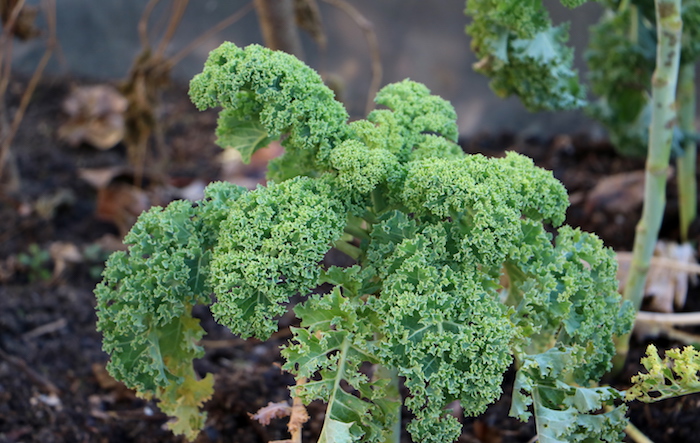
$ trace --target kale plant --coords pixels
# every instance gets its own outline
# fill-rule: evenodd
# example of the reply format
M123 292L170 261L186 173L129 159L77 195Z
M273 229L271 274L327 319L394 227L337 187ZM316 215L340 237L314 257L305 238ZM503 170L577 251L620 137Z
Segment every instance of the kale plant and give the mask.
M628 332L633 312L621 305L617 289L615 257L596 236L562 225L569 200L563 185L525 156L510 152L501 159L464 154L456 143L458 132L454 108L420 84L407 80L384 87L375 98L379 107L362 120L348 122L348 114L315 72L292 56L253 45L243 49L227 42L211 53L202 73L191 81L190 96L199 109L221 107L217 133L220 146L239 150L244 160L274 140L280 140L286 152L270 164L268 185L250 191L223 181L209 185L201 202L175 201L165 208L156 207L143 214L125 239L129 251L113 253L96 290L99 330L104 334L104 348L111 356L108 371L144 396L158 398L163 411L177 418L171 429L193 440L206 421L200 406L213 394L213 376L199 377L191 363L204 354L197 341L205 334L191 310L197 304L210 304L215 319L242 337L269 338L296 294L305 298L292 309L301 322L282 351L284 366L298 381L291 394L306 404L318 398L328 404L320 442L396 442L401 403L397 387L402 380L410 395L402 401L414 416L407 428L416 442L450 442L459 437L462 427L446 407L457 400L469 417L479 415L502 394L503 375L515 362L517 373L511 414L523 420L535 415L540 441L620 441L625 424L625 405L615 406L621 392L596 386L615 352L612 335ZM324 265L324 258L333 247L346 254L357 264L347 267Z
M646 163L643 214L637 225L632 259L623 295L638 311L641 307L648 272L660 230L666 202L666 186L671 153L676 155L679 204L680 241L688 242L691 225L697 216L696 160L698 135L695 129L695 65L700 56L700 0L599 0L606 8L600 23L591 28L590 46L586 55L592 89L599 99L587 109L605 125L616 148L625 154L646 153ZM572 67L572 50L564 45L568 38L565 25L553 26L542 0L517 1L469 0L465 10L474 20L467 30L473 37L472 46L480 60L474 67L492 78L491 86L498 95L518 95L529 110L571 109L585 105L582 88ZM629 334L618 339L616 370L620 371L629 348ZM575 8L587 0L560 0L566 6Z

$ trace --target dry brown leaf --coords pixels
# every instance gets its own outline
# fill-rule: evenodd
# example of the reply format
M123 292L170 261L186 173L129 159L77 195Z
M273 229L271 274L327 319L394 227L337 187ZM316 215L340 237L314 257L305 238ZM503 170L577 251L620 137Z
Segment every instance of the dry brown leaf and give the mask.
M481 420L475 420L473 424L473 431L475 436L480 442L485 443L501 443L503 439L503 435L500 429L489 425L485 422Z
M109 392L109 396L94 396L100 399L99 403L106 400L109 402L124 400L132 400L137 397L134 392L128 388L121 382L113 378L106 369L105 364L103 363L93 363L91 367L93 375L101 389Z
M124 138L125 132L125 114L128 104L126 98L110 85L76 87L65 100L63 104L63 110L70 118L58 129L59 138L74 146L85 143L103 150L112 148Z
M69 263L79 263L83 261L83 256L76 245L72 243L56 241L49 246L49 252L54 264L53 274L52 278L55 280L63 273Z
M127 246L123 243L122 239L112 234L105 234L94 242L96 244L103 250L110 253L116 251L122 250L126 250Z
M85 181L97 189L106 187L114 178L128 173L128 167L119 165L121 166L115 166L103 168L82 168L78 170L78 176Z
M193 201L202 200L205 195L205 189L207 185L203 180L196 179L184 186L180 187L176 187L172 188L172 196L177 199L183 199Z
M673 242L659 241L655 248L647 278L645 289L645 295L651 298L650 310L661 312L674 312L674 308L682 308L686 300L689 280L693 283L697 282L697 276L700 271L700 267L697 262L693 247L688 244L678 244ZM617 256L619 265L618 272L618 278L620 282L620 290L623 291L629 270L631 259L631 253L619 252Z
M254 414L248 414L252 419L257 420L261 424L265 426L269 425L272 419L286 417L292 415L292 407L286 401L278 402L277 403L269 402L267 406L261 408Z
M113 223L117 226L121 234L125 235L133 225L140 214L144 211L150 208L151 204L148 194L142 189L129 183L123 182L112 182L107 187L98 189L96 209L96 218Z
M588 194L586 198L585 207L586 211L590 213L595 210L601 210L612 214L619 213L624 214L632 212L640 207L644 198L644 183L645 171L641 170L617 174L601 179L593 189Z

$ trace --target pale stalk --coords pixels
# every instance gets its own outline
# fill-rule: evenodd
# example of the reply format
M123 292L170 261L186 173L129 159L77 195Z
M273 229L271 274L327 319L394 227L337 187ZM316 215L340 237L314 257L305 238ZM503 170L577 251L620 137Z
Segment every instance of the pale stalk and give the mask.
M694 137L686 137L683 147L683 154L677 158L677 179L679 198L679 211L681 240L687 243L689 227L697 215L697 205L696 196L697 192L696 179L696 167L697 147ZM681 131L687 136L695 133L694 123L695 119L695 68L694 63L684 63L680 68L678 88L678 121Z
M637 312L641 306L648 272L664 213L667 173L669 166L673 129L676 123L676 110L675 99L678 80L682 30L681 7L681 0L656 0L655 4L658 42L657 46L656 65L652 80L652 115L649 133L649 145L646 164L644 205L641 219L637 225L630 269L624 291L623 298L632 302ZM617 339L617 355L614 362L616 369L621 369L629 349L630 333Z
M398 371L395 369L390 369L383 365L377 364L373 376L373 380L386 379L390 381L386 399L395 402L394 411L395 419L391 427L391 433L385 441L385 443L399 443L401 440L401 396L399 390L399 384Z

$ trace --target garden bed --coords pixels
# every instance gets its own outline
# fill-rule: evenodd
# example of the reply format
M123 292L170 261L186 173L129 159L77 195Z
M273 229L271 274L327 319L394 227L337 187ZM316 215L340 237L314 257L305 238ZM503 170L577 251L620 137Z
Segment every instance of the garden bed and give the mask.
M123 193L132 183L133 174L126 166L127 152L121 144L111 150L97 150L85 145L72 147L57 138L58 128L67 120L60 107L70 89L71 80L57 79L43 83L36 93L12 148L20 182L17 191L0 195L0 442L151 442L182 441L163 427L167 420L153 401L141 399L105 374L106 354L101 351L101 335L96 330L93 291L106 253L115 248L139 205L168 203L171 198L197 192L201 184L224 178L251 186L262 179L262 159L251 167L240 168L221 158L221 150L213 144L216 112L199 113L189 102L184 87L173 86L165 94L158 118L163 123L164 139L170 153L167 166L159 172L147 163L144 194ZM569 191L572 202L566 223L597 233L608 245L619 251L630 250L640 209L633 172L643 170L643 160L621 158L608 143L583 136L562 135L551 139L523 139L507 134L481 134L461 142L466 152L497 156L510 149L531 156L538 165L553 170ZM210 419L197 442L263 442L287 438L284 418L264 427L248 416L269 402L286 401L293 377L280 371L279 347L291 335L283 328L268 342L238 339L213 321L206 307L195 311L208 333L204 340L206 355L196 366L199 371L215 373L215 397L205 405ZM692 442L700 435L700 397L690 396L650 405L633 403L629 415L633 423L656 442ZM523 423L508 417L513 374L509 372L503 387L505 396L478 419L466 418L461 442L529 442L535 434L534 423ZM635 340L625 372L609 383L623 390L631 375L639 370L638 362L648 343ZM672 183L662 237L676 239L677 204ZM309 408L311 419L305 426L304 441L314 441L320 430L324 409L320 403ZM692 287L685 310L700 310L700 293ZM102 171L110 179L97 185L86 171ZM608 189L595 188L606 177L618 175L623 182L609 184ZM677 344L660 338L654 341L661 350ZM17 94L24 89L21 81L9 89Z

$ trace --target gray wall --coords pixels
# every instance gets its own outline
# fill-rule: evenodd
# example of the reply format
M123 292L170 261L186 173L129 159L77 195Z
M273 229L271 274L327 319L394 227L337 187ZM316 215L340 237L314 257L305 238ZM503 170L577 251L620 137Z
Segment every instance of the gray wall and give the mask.
M457 110L461 132L466 135L484 131L510 131L520 134L553 134L567 132L590 131L595 126L578 112L528 114L516 99L501 100L490 92L486 78L472 71L471 66L475 61L464 28L468 21L463 12L465 5L463 0L351 0L353 4L373 23L378 35L384 69L383 84L408 78L425 83L433 92L451 101ZM50 73L91 79L118 80L126 75L133 58L139 52L140 44L136 27L146 0L58 0L58 36L62 51L51 63ZM328 43L327 51L320 51L308 38L304 37L307 60L315 69L340 75L346 86L346 102L353 116L362 116L371 72L366 41L354 22L339 10L320 1ZM192 0L170 49L170 54L184 46L221 19L235 12L248 2L228 0ZM177 80L185 82L200 70L207 53L222 41L229 40L241 45L262 41L255 14L251 12L241 21L207 41L176 67L173 73ZM587 27L598 18L599 12L597 5L589 4L571 11L559 6L557 2L549 2L555 23L570 20L572 40L579 49L586 44ZM15 67L23 71L31 70L43 51L43 42L37 40L15 46ZM164 0L154 14L153 27L161 30L169 2ZM576 52L577 66L582 67L580 49Z

